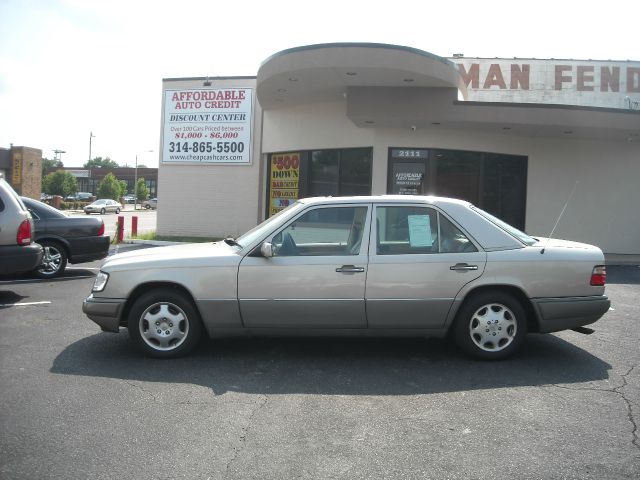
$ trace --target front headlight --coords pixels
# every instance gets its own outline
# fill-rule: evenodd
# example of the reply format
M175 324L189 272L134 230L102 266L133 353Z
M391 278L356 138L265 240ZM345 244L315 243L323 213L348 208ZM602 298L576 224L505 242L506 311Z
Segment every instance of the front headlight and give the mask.
M107 283L109 276L107 273L100 271L96 276L93 288L92 287L92 292L99 292L103 291Z

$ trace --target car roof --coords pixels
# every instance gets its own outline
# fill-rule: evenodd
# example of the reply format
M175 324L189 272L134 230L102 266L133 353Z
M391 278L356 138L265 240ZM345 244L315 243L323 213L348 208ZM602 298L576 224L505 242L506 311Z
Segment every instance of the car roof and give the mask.
M445 197L418 195L374 195L372 196L349 196L333 197L329 196L325 197L310 197L299 200L302 203L310 205L338 203L342 204L347 203L404 203L422 203L434 205L448 205L471 206L470 202L452 198Z

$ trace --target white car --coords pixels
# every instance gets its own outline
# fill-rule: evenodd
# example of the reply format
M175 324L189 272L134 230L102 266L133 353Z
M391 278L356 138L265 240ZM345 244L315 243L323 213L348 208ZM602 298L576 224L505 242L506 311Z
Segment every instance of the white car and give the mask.
M110 256L97 276L90 296L84 301L83 311L105 331L116 332L126 326L134 343L147 354L156 357L172 357L188 353L205 334L211 337L248 334L445 336L450 333L464 352L477 357L496 360L517 352L528 332L544 333L581 327L596 321L609 310L610 300L604 295L606 275L602 250L583 243L528 236L467 202L445 198L412 196L303 198L235 240L147 249Z

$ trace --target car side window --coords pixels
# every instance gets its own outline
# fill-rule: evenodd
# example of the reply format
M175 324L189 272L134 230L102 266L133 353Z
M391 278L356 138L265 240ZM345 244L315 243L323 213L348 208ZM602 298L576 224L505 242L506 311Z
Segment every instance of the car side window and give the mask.
M381 255L430 254L477 251L472 242L452 223L433 208L416 206L383 206L376 209L376 254Z
M440 253L451 253L474 252L478 251L475 246L464 233L449 220L442 215L439 215L440 227L440 240L439 245L440 249Z
M304 214L286 227L272 238L273 251L275 257L300 256L333 256L358 255L362 246L362 241L367 212L367 206L361 207L344 207L316 208Z

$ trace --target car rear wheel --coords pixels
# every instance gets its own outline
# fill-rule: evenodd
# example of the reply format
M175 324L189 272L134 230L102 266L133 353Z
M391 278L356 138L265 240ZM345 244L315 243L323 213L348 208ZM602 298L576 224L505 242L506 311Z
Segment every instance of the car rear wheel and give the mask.
M44 251L42 263L41 267L35 271L36 276L43 278L53 278L62 274L66 268L67 262L67 255L65 249L57 242L43 240L39 242L42 246Z
M190 300L183 294L175 290L165 288L151 291L144 294L135 301L128 317L128 330L133 343L147 355L156 358L172 358L186 355L196 347L202 335L202 325L198 312Z
M525 311L519 301L512 296L502 292L484 292L466 300L457 315L453 333L456 343L466 354L483 359L492 360L505 358L516 352L521 346L526 334L527 323Z

